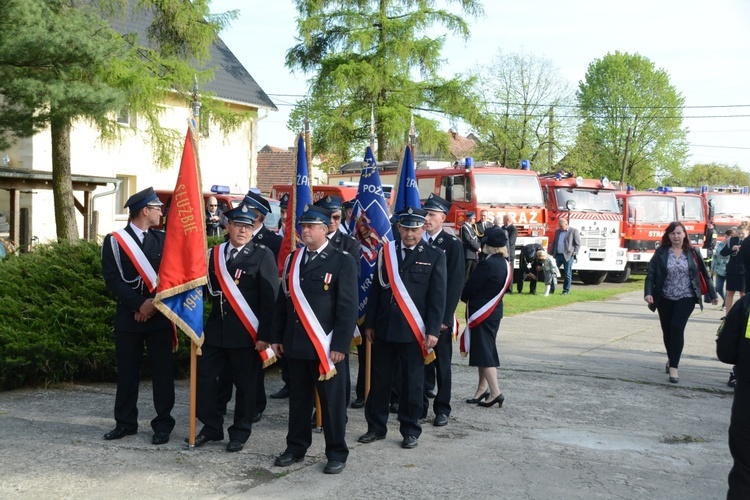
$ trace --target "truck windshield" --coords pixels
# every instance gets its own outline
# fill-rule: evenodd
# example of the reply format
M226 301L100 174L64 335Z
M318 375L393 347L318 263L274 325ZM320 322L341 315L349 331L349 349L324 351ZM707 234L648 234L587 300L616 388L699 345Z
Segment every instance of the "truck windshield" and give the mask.
M474 180L474 185L477 204L500 206L505 205L520 205L543 206L543 199L538 177L531 175L512 175L484 173L476 173Z
M630 196L628 206L628 221L632 223L634 219L639 223L667 223L677 220L675 198L660 195L648 196L643 196Z
M713 206L714 215L734 216L734 218L750 218L750 196L741 194L714 194L708 194L709 203Z
M566 204L569 200L575 200L575 207L574 211L589 211L615 213L619 213L620 210L615 197L615 192L611 190L602 190L571 188L556 188L555 192L557 204L557 209L561 211L567 211Z
M701 222L705 220L703 206L703 202L701 198L697 196L687 196L675 194L678 202L679 212L678 210L679 219L686 221L694 221Z

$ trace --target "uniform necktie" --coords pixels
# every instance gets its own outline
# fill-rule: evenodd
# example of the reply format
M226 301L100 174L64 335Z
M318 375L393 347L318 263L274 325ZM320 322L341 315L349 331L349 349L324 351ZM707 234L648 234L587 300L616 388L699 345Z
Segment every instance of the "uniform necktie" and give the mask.
M145 239L148 233L145 230L143 233L142 231L141 243L144 243L145 241Z
M430 237L428 239L428 244L431 245L433 244L433 239L434 238Z
M307 262L314 260L314 259L317 255L317 251L307 251Z
M238 252L239 251L235 248L232 248L226 261L228 263L232 262L232 261L236 256Z
M410 254L412 253L413 249L405 248L404 249L404 260L407 260Z

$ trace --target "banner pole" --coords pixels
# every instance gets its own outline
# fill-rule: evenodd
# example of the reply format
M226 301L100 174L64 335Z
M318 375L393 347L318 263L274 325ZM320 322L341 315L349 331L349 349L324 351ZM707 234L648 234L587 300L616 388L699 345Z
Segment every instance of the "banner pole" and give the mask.
M195 449L196 426L197 391L197 346L195 342L191 340L190 371L190 386L189 409L189 436L188 447L191 451Z
M316 429L321 430L322 428L322 420L321 403L319 394L316 387L315 389L315 397L316 419Z

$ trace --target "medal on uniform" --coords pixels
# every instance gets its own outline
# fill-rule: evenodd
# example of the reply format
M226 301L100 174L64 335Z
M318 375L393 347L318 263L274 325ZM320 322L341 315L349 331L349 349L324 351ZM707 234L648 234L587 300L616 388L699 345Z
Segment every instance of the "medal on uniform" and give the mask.
M239 284L239 278L240 278L242 274L242 270L241 269L237 269L235 272L235 278L234 282L235 284Z
M327 272L324 278L324 290L328 291L327 290L329 289L329 285L332 279L332 274Z

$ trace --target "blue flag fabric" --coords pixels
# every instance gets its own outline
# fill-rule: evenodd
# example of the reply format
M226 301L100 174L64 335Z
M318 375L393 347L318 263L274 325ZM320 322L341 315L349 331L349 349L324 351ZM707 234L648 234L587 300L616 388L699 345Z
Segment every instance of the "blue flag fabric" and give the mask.
M415 169L411 148L407 145L405 148L401 166L399 170L399 177L396 182L397 190L397 196L393 206L394 213L397 213L409 207L421 208L419 192L416 178Z
M297 248L300 244L301 226L298 221L305 210L305 206L312 203L312 190L308 170L306 151L304 137L300 134L297 141L297 148L296 171L295 178L292 182L292 189L289 202L287 219L284 224L284 234L277 262L280 273L283 269L283 266L286 259L293 249Z
M361 244L360 265L359 308L360 321L364 316L377 262L378 251L385 240L393 240L393 236L388 211L376 162L371 148L367 147L364 160L366 164L362 170L352 215L352 233Z

